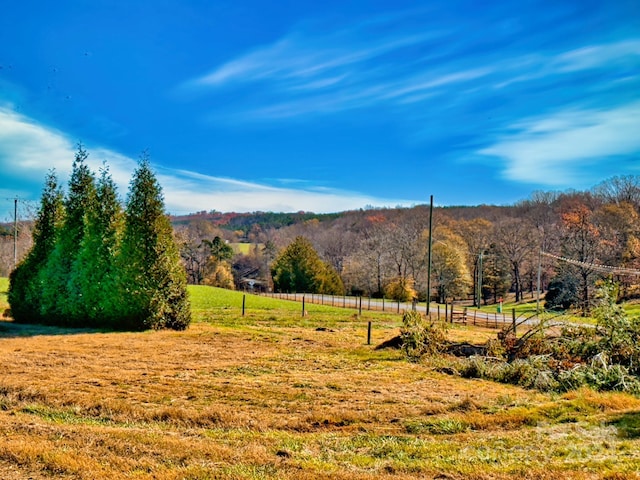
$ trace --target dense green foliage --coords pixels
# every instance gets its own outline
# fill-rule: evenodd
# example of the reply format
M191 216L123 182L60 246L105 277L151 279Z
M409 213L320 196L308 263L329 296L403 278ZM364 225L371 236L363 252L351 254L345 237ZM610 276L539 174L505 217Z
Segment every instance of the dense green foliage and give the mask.
M483 378L543 390L566 391L588 386L597 390L608 390L623 391L636 394L640 394L640 318L629 318L621 306L616 303L618 286L609 280L600 284L596 293L597 305L593 312L597 323L595 327L567 325L563 327L560 335L544 336L544 323L518 339L508 335L502 335L502 350L506 355L507 359L500 359L494 354L492 358L474 357L457 362L456 367L461 376Z
M16 321L38 323L43 322L43 316L41 312L41 304L43 284L46 279L43 272L56 246L57 233L62 222L64 214L63 196L55 172L51 171L46 177L41 203L35 222L33 234L33 246L25 258L11 273L8 294L8 300L12 310L13 317Z
M331 266L321 260L310 241L299 235L290 245L285 248L275 260L271 270L275 290L283 292L295 292L318 293L341 295L344 293L344 287L339 276Z
M577 304L579 302L578 291L578 281L574 276L566 272L562 272L550 281L547 293L545 297L545 308L551 310L566 310Z
M161 188L150 168L148 158L144 155L131 181L125 216L125 225L119 257L120 281L118 292L121 297L128 300L122 304L121 318L126 328L171 328L180 330L186 328L190 321L190 311L186 288L186 275L180 261L179 251L173 239L172 228L168 217L165 213Z
M403 314L400 336L402 343L402 349L409 360L413 361L417 361L424 355L435 355L443 352L446 345L446 324L438 321L427 323L424 317L419 313L415 311L408 311Z
M88 156L87 152L79 145L73 165L71 176L69 182L69 190L64 203L65 217L62 225L58 232L54 249L41 273L42 277L42 299L41 312L46 323L57 324L76 325L80 326L84 323L86 300L80 296L80 292L70 290L70 280L84 275L84 271L74 271L74 267L82 267L75 263L87 233L90 213L95 209L96 195L96 185L94 176L85 162Z
M114 260L118 251L120 233L122 222L122 208L118 199L115 185L105 166L97 183L96 200L87 214L87 229L72 269L72 274L69 280L69 289L72 296L83 301L76 301L76 315L80 322L95 325L117 327L118 323L116 314L120 300L113 293L117 287L118 272Z
M35 223L33 248L11 275L8 298L14 319L19 322L79 327L101 327L121 329L171 328L184 330L191 321L184 269L181 264L171 225L165 212L161 189L144 156L132 178L125 215L118 200L115 184L105 167L98 181L86 164L87 152L80 146L75 158L67 196L63 198L54 173L49 174L42 197L40 210Z

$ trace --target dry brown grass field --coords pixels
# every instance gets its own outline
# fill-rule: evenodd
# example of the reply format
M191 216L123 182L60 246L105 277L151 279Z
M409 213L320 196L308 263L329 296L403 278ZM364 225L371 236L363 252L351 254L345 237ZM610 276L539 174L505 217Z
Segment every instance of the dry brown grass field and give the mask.
M408 363L398 349L375 350L375 345L398 334L400 317L391 315L354 317L353 312L312 305L303 320L296 304L249 296L246 316L242 317L238 306L242 296L205 287L191 289L195 321L187 331L127 333L76 331L0 322L0 479L68 478L73 479L401 479L558 479L640 479L640 399L627 395L583 390L562 395L542 393L490 382L464 379L436 372L430 363ZM457 327L449 333L457 339L486 339L496 332ZM373 321L373 345L366 345L366 321ZM0 307L6 307L6 280L0 283Z

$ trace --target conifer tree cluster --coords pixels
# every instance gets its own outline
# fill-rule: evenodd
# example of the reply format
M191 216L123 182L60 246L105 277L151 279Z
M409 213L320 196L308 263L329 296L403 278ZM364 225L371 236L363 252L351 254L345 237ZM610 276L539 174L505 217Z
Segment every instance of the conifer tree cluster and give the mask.
M131 181L127 200L124 210L118 198L115 184L105 165L97 179L86 164L87 152L79 145L65 198L54 171L47 176L34 228L33 247L25 258L11 274L8 298L15 321L77 327L98 327L133 330L170 328L183 331L190 323L190 308L186 287L186 277L172 233L170 221L164 210L164 202L161 188L151 169L148 156L143 154Z

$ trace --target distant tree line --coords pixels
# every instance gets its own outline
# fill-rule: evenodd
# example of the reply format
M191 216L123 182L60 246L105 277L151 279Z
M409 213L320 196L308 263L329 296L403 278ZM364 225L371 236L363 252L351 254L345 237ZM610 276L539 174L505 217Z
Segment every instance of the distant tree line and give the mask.
M125 208L119 202L115 185L106 166L102 168L98 179L86 164L88 153L79 145L75 158L66 196L63 192L53 171L47 175L39 209L33 227L33 246L10 276L8 297L14 321L77 327L98 327L133 330L168 328L182 330L190 324L190 308L186 288L186 277L169 219L164 210L164 202L160 185L151 169L148 156L143 154L132 178Z
M498 302L500 298L509 294L518 301L534 298L539 271L542 292L548 291L547 308L574 308L585 313L591 310L596 281L611 275L591 266L604 265L640 270L640 176L624 176L607 179L589 191L535 192L527 199L510 206L438 207L434 209L432 240L431 299L441 301L454 299L486 304ZM291 290L291 283L283 285L275 279L283 277L281 270L272 268L276 260L299 237L306 238L321 260L333 268L347 293L375 296L414 296L423 301L427 296L429 208L426 204L410 208L364 209L327 216L305 215L305 219L271 214L279 220L272 224L260 223L268 217L258 211L255 223L249 214L243 214L243 222L251 227L248 236L202 218L176 225L184 258L188 258L187 247L217 235L230 242L250 241L254 246L249 254L236 254L230 261L237 287L241 287L239 274L253 269L264 282L277 289ZM640 286L636 276L613 273L614 280L620 284L620 299L640 298ZM577 261L572 264L542 255L541 251ZM281 226L292 219L296 223Z
M576 309L586 313L592 308L596 282L610 275L592 266L598 264L640 270L640 176L622 176L606 180L588 191L535 192L527 199L510 206L471 206L435 207L433 221L430 299L442 302L453 299L485 304L495 303L506 294L519 301L534 299L539 273L541 290L546 294L546 307L553 309ZM330 266L339 279L346 294L426 299L428 278L429 209L426 204L409 208L370 208L325 215L302 212L291 214L257 212L253 214L207 212L181 217L172 217L175 238L190 283L235 288L255 287L288 290L301 287L274 281L285 277L277 261L299 236L306 239L321 262ZM621 299L640 298L637 276L614 273ZM241 252L230 247L238 242L249 242L251 247ZM578 262L569 264L540 253L546 252ZM327 284L310 278L304 289ZM6 261L12 263L12 249L7 248ZM31 228L24 228L24 244L28 246L27 234ZM224 254L220 256L220 245L226 246Z

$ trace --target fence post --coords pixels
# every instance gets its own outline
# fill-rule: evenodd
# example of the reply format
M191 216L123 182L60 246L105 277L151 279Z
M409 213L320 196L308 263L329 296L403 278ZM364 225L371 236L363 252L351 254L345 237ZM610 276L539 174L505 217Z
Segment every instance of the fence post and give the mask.
M516 311L514 307L512 310L512 322L514 334L514 337L517 337L516 324Z
M306 316L305 315L305 297L303 294L302 301L302 317Z
M385 309L385 300L383 296L382 301L382 310L384 313Z
M245 310L246 294L243 294L242 305L242 315L244 318L245 314Z
M437 318L439 322L440 320L440 306L438 303L437 308Z
M367 345L371 345L371 338L372 322L370 321L368 321L367 334Z
M359 300L359 315L362 315L362 298L360 295Z

